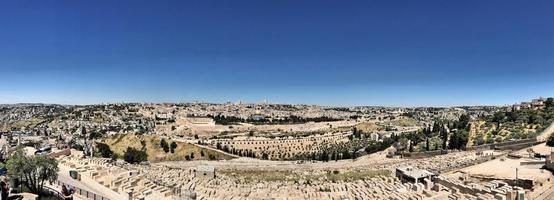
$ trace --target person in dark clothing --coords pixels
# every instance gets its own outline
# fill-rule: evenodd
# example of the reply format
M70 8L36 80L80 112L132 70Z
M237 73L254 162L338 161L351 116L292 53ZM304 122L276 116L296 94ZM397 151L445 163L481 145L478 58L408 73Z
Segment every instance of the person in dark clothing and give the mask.
M1 181L0 184L0 191L1 195L0 193L1 200L8 200L9 193L9 189L8 185L5 181Z
M64 200L73 200L73 195L72 197L73 193L72 190L67 188L64 184L62 187L62 193Z

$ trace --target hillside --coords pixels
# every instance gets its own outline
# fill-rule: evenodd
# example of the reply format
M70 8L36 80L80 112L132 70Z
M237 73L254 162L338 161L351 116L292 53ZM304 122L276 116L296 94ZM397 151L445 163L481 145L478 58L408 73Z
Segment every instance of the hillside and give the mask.
M381 122L376 123L371 121L359 123L355 125L356 129L366 133L375 132L377 132L387 130L387 127L395 127L393 126L402 127L409 127L418 126L418 121L412 118L404 118L402 119L397 119L389 121Z
M545 103L545 107L538 109L533 109L529 108L521 109L513 109L509 111L500 111L491 116L484 117L471 123L470 138L469 145L477 145L494 143L511 140L524 139L534 137L536 136L548 127L554 122L554 104L550 97Z
M127 147L132 147L137 149L141 149L145 148L148 155L148 160L152 162L169 161L180 161L189 159L192 160L224 160L231 159L231 157L212 150L202 148L192 144L181 142L176 142L177 146L174 153L168 152L167 154L160 145L161 140L158 136L150 135L120 134L104 140L102 142L108 145L113 152L119 157L122 157ZM166 139L169 144L173 141Z
M385 130L385 128L383 126L377 125L373 122L363 122L355 125L356 129L366 133L381 131Z

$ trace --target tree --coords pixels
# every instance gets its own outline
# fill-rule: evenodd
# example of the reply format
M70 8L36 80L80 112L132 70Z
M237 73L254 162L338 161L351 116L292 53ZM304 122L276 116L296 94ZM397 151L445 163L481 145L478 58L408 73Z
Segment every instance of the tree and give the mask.
M103 158L115 158L115 154L114 153L107 144L98 142L96 145L98 151Z
M160 142L160 147L164 149L162 150L166 153L168 153L170 151L169 146L166 140L162 138Z
M174 153L176 148L177 148L177 143L176 145L175 141L172 141L172 143L170 145L171 150L170 148L171 153Z
M547 143L546 141L546 145L550 147L554 147L554 134L551 134L548 138Z
M399 139L397 144L396 145L396 149L398 149L400 151L405 151L409 144L409 140L407 138L403 137Z
M348 138L351 142L354 138L354 135L349 135Z
M461 129L468 130L469 130L469 125L468 127L470 119L469 115L465 114L464 114L462 115L461 115L457 123L457 129L463 130Z
M44 181L53 181L57 180L58 174L58 164L55 158L49 157L45 155L28 156L21 150L17 150L8 160L6 165L9 173L11 177L17 178L33 193L40 195L43 193Z
M447 149L448 133L446 129L445 130L444 126L441 126L440 131L440 135L442 143L442 149Z
M554 98L547 98L547 99L544 104L545 105L545 109L547 110L554 107Z
M130 147L128 147L124 154L124 160L129 163L139 163L145 161L147 161L147 158L148 156L145 150L138 150L134 148Z
M87 133L86 128L84 127L82 127L81 131L81 135L86 137Z
M91 140L100 138L102 137L102 133L98 131L92 131L88 137L88 139L92 139Z
M353 138L357 138L360 139L361 137L361 131L358 131L356 127L354 127L352 131L353 133Z
M323 151L320 158L321 161L325 162L329 161L329 156L326 151Z
M468 132L464 130L458 130L454 132L451 135L448 146L450 150L451 149L457 149L461 150L464 149L468 141Z
M429 137L426 137L426 142L425 140L426 144L425 147L426 151L429 151L430 149L430 144Z
M506 117L505 112L497 112L493 114L491 121L496 123L500 123L505 121Z
M342 154L342 159L350 159L351 158L350 154L348 150L344 150Z
M431 131L429 126L425 126L427 127L424 127L422 131L424 136L425 136L425 145L426 151L429 151L430 150L430 146L429 142L430 142L429 140L431 136Z
M441 127L441 126L438 122L434 122L433 125L432 131L435 132L439 132L439 131Z

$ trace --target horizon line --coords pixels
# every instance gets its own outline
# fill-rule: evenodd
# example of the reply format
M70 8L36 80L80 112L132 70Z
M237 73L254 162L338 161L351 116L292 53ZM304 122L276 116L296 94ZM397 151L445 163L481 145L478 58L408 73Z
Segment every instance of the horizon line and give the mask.
M445 108L468 107L502 107L513 106L511 105L522 103L528 101L524 101L511 104L478 104L456 105L381 105L337 105L324 104L310 103L294 103L272 102L259 102L237 101L233 102L229 101L225 102L209 101L194 100L196 101L169 102L162 102L164 101L157 102L153 101L149 102L129 101L111 102L89 103L70 103L72 104L65 103L43 102L26 102L4 103L0 103L0 105L11 105L26 104L31 105L35 104L69 106L83 106L102 105L125 104L217 104L221 105L228 104L263 105L261 104L274 105L296 105L317 106L334 108L365 107L373 107L396 108ZM547 98L552 98L550 97L544 97Z

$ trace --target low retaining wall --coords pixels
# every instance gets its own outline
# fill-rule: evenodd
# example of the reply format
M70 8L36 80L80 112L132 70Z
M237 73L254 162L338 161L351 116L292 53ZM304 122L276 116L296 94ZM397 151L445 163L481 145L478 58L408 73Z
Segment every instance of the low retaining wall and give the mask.
M402 158L415 159L429 157L446 154L452 151L450 150L436 150L434 151L416 152L406 153L402 153Z
M540 143L542 143L535 138L526 139L513 141L509 141L498 143L492 144L488 144L476 146L467 147L463 150L469 151L476 150L490 150L494 149L499 150L517 150L532 146ZM455 150L436 150L432 151L404 153L401 154L403 158L413 158L413 159L429 157L446 154L451 152Z
M537 138L528 138L530 139L525 139L512 141L508 141L497 143L490 144L486 144L468 147L465 148L465 150L489 150L493 149L504 150L511 150L524 148L528 146L532 146L541 142L536 139Z
M533 146L537 144L539 144L542 142L534 141L532 142L524 142L516 144L512 144L508 145L500 146L495 147L495 149L500 150L517 150L522 149Z
M499 180L505 182L510 185L512 186L516 186L521 187L521 188L530 190L533 189L534 183L534 181L533 180L525 179L508 179L493 177L495 178L490 177L475 175L470 175L470 177L488 181Z
M545 165L546 163L546 161L527 161L523 162L520 162L520 165L542 165L540 164Z
M64 183L60 181L56 181L56 184L59 186L65 185L75 189L74 194L77 194L84 197L88 199L99 200L111 200L95 193L91 192L88 191L72 185Z

